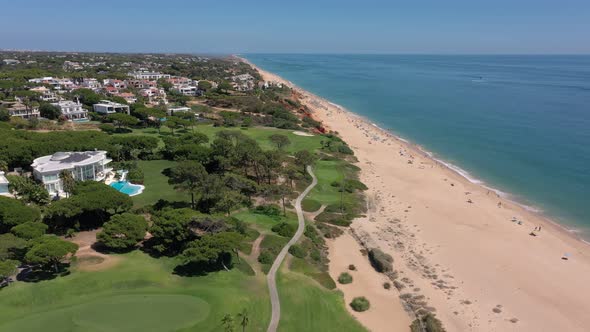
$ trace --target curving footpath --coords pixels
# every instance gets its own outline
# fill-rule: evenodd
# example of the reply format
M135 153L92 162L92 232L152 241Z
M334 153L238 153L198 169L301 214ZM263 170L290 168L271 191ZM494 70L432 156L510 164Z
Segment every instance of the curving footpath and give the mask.
M285 258L289 248L295 243L296 243L304 232L305 226L305 222L301 206L301 202L309 193L317 183L317 179L310 166L307 166L307 171L312 177L312 182L296 199L295 207L298 218L298 228L295 234L287 244L282 249L275 260L267 276L267 281L270 295L272 311L271 320L268 327L267 332L276 332L280 318L280 303L276 283L276 274L284 259Z

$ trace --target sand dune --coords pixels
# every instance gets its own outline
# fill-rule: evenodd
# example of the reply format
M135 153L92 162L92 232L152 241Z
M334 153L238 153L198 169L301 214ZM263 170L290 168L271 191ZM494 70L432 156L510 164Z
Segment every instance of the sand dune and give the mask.
M424 306L433 310L443 322L448 331L588 331L590 327L590 289L585 283L590 275L590 247L545 218L497 195L484 187L470 182L462 176L431 158L416 147L372 125L363 119L299 88L304 103L314 110L314 116L333 130L339 132L354 150L361 168L361 179L369 188L367 195L370 210L366 218L355 220L351 227L370 238L371 243L394 256L394 267L399 273L398 281L405 286L400 293L424 297ZM332 245L331 259L343 265L342 257L353 257L360 248L350 245ZM383 318L372 313L358 318L367 327L376 330ZM292 84L273 74L261 71L266 80ZM397 305L390 308L393 317L398 314L401 306ZM350 287L341 287L347 299L351 296ZM536 236L529 235L539 225L542 230L534 232ZM569 253L569 260L562 260L563 253ZM367 274L365 281L373 277Z

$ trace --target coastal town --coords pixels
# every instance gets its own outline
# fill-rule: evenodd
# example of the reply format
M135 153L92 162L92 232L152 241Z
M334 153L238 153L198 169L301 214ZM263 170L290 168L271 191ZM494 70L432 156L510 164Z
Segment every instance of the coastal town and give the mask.
M300 103L298 94L281 80L264 80L256 69L238 57L208 57L189 55L2 52L0 68L0 298L0 330L26 331L47 319L56 319L56 325L48 324L50 330L69 323L82 307L31 318L17 306L11 305L11 298L30 288L59 287L54 280L62 280L73 289L84 287L83 293L62 292L63 305L75 300L96 305L104 317L147 305L175 311L158 323L166 327L189 324L215 331L221 323L228 332L241 320L241 328L275 330L289 323L295 312L280 309L294 305L283 294L297 291L301 301L324 299L308 305L322 307L325 300L332 304L323 324L337 322L360 332L364 328L350 315L349 310L368 311L371 302L361 295L349 304L343 304L335 280L345 283L350 274L343 269L341 278L330 276L328 240L339 236L351 221L362 213L364 185L359 181L353 152L337 134L328 132L312 115L310 107ZM147 279L159 278L165 294L156 293L129 276L140 273ZM105 278L111 283L131 283L124 296L109 284L91 286L93 281ZM414 316L416 324L436 320L430 312ZM228 292L239 293L243 300L226 302ZM104 306L122 297L128 306ZM103 326L98 322L83 321L82 326ZM382 265L389 266L387 255L381 254ZM211 312L202 310L202 302L211 307ZM213 305L223 300L223 308Z
M104 115L116 113L130 114L128 105L138 103L151 107L158 107L170 113L180 106L185 106L190 97L202 96L207 90L218 88L220 82L234 91L248 92L258 88L269 88L273 82L262 82L254 77L251 72L236 69L220 76L216 73L211 81L204 79L193 79L185 76L166 74L156 71L164 65L158 62L161 56L140 56L141 62L124 61L129 56L119 59L113 55L94 55L66 54L56 55L55 59L63 60L62 66L46 63L47 57L22 53L7 53L2 61L2 69L8 71L18 71L21 76L5 76L2 81L4 97L1 101L0 107L8 112L8 116L29 120L35 118L47 118L51 120L72 121L89 121L89 111ZM187 56L178 59L179 65L187 66L194 62L206 64L209 60L205 58ZM105 100L96 100L80 102L80 97L88 99L88 93L92 96L100 95ZM30 77L35 73L53 73L60 76L48 76ZM109 62L114 57L117 61Z

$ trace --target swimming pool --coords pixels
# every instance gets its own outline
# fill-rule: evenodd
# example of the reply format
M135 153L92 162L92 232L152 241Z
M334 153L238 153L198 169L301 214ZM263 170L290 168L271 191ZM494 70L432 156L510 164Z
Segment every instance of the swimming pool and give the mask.
M142 193L144 189L144 186L140 185L136 185L128 182L129 181L117 181L112 183L111 182L110 186L122 193L132 196L138 195Z

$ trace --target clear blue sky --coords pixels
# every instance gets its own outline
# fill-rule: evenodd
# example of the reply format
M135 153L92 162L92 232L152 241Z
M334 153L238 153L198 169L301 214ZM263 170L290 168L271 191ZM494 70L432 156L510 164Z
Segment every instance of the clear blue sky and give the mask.
M13 0L4 2L0 7L0 48L85 51L232 53L499 53L590 53L590 0L410 0L404 1L336 0L243 0L239 1L165 0L120 1L106 0Z

